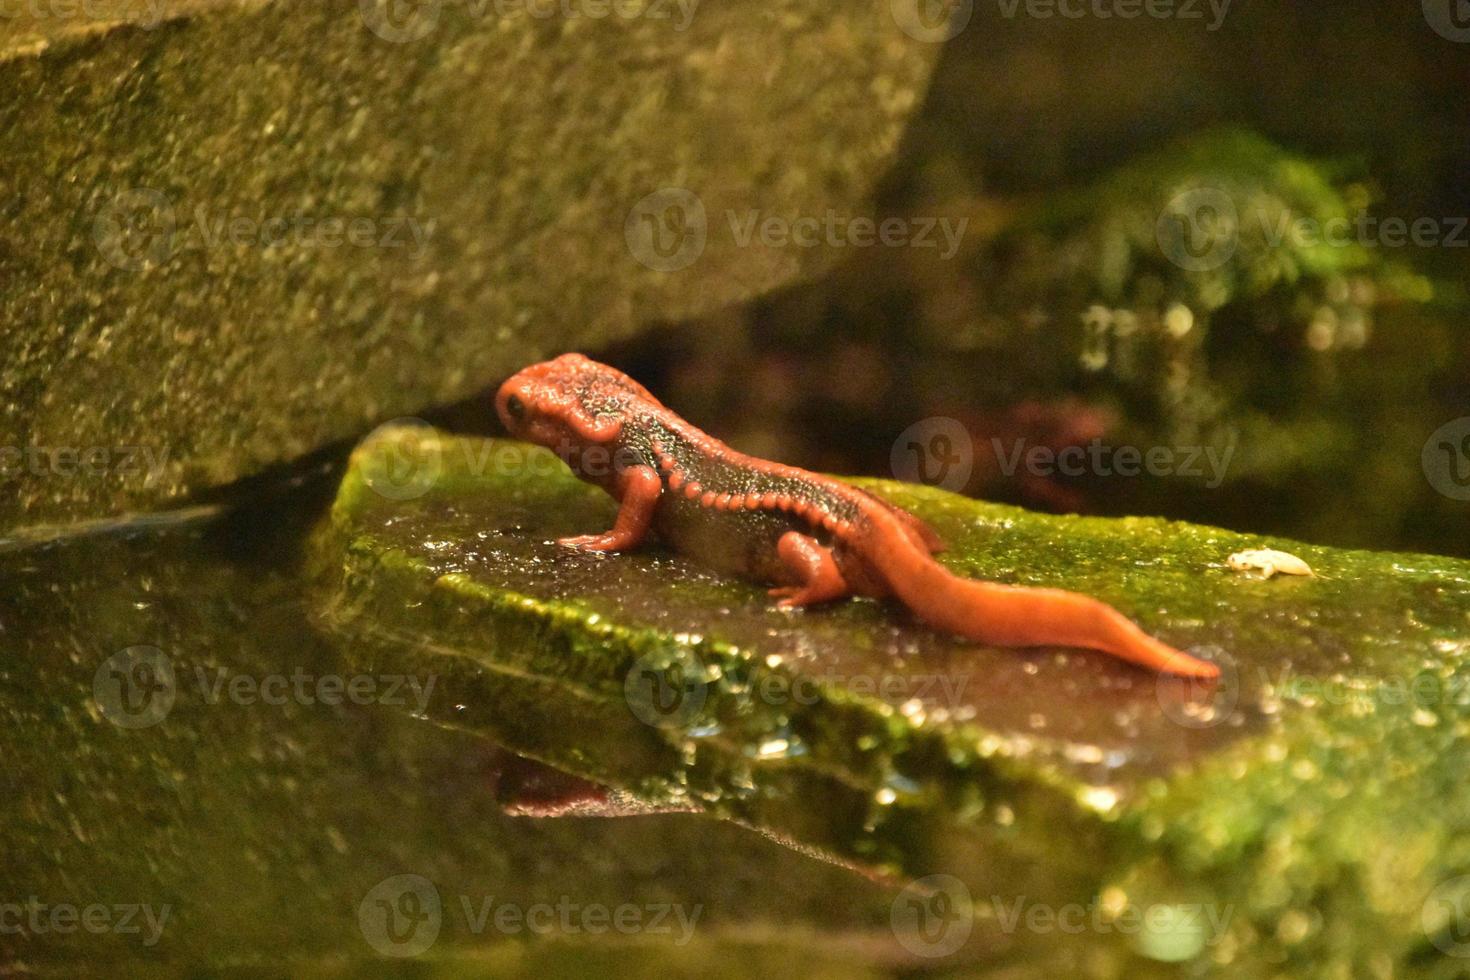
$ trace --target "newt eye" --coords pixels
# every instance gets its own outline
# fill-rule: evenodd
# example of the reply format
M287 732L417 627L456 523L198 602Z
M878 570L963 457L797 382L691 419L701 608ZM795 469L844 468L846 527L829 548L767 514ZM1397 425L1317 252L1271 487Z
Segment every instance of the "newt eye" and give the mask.
M506 401L506 409L510 416L517 421L522 421L525 416L525 405L517 395L511 394Z

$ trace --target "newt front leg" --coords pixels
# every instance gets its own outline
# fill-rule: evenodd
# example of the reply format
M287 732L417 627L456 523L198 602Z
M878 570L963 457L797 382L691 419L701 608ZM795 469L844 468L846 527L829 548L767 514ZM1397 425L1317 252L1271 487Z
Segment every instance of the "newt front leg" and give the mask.
M559 544L584 550L601 552L630 550L641 544L648 535L663 487L656 470L647 466L636 466L621 473L620 507L612 529L604 534L574 536L560 539Z

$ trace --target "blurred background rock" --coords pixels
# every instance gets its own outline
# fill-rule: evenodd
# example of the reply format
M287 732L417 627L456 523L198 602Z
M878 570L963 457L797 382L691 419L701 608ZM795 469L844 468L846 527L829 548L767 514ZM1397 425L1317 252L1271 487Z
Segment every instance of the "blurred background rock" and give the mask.
M959 250L848 246L835 273L753 304L666 329L611 354L689 416L744 449L827 470L890 475L898 435L927 417L956 417L970 434L974 463L965 492L1046 509L1107 513L1155 513L1335 544L1467 554L1463 502L1436 490L1420 460L1437 428L1470 413L1470 336L1465 328L1470 156L1470 44L1442 34L1419 4L1180 3L1173 18L1063 15L1023 3L976 3L966 27L947 44L930 94L878 199L877 215L968 222ZM1209 269L1186 269L1165 259L1158 229L1179 194L1222 192L1237 209L1228 259ZM1174 469L1166 475L1064 475L1008 465L1015 446L1084 447L1096 440L1106 447L1171 447ZM1437 244L1396 246L1376 231L1334 244L1275 237L1297 220L1359 219L1433 219ZM1207 448L1228 461L1220 481L1187 457Z

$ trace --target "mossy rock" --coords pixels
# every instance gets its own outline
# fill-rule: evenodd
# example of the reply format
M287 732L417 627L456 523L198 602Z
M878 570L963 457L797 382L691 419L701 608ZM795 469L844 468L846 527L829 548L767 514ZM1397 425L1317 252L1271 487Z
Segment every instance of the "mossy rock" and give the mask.
M685 804L899 879L946 873L964 883L987 930L1007 929L1007 895L1033 903L1093 903L1127 947L1152 959L1228 963L1236 975L1265 975L1283 962L1322 969L1367 959L1450 970L1453 922L1433 919L1435 889L1470 868L1470 848L1456 838L1470 799L1464 787L1465 653L1470 647L1470 563L1432 557L1335 550L1153 519L1047 517L891 481L856 481L929 520L952 545L941 560L966 576L1077 589L1113 603L1163 639L1221 661L1226 673L1218 687L1194 687L1082 651L992 649L932 632L892 605L861 600L790 614L773 609L760 586L720 577L655 547L629 555L593 556L557 547L554 538L607 525L615 505L540 449L401 426L359 446L315 552L327 585L321 616L359 662L434 671L446 688L426 713L440 723L481 733L553 766L656 802ZM1279 547L1309 562L1316 576L1264 578L1227 567L1234 551ZM1129 906L1168 918L1140 931L1115 916Z
M508 789L525 785L527 767L485 738L427 725L414 716L408 678L367 678L373 691L324 700L317 680L353 681L336 644L312 630L295 561L302 525L330 499L312 487L306 500L216 522L160 522L21 549L0 548L0 616L6 653L0 668L0 811L4 850L0 976L186 978L216 975L317 977L650 976L731 976L778 959L806 975L858 976L903 953L888 928L889 890L724 823L674 813L637 820L537 820L507 812ZM482 912L488 900L497 906L671 904L699 917L693 939L671 931L500 928ZM401 958L362 911L382 895L383 882L416 875L438 889L444 916L434 942ZM137 701L108 692L117 653L141 645L170 665L171 684L155 673ZM47 916L52 908L147 904L163 921L160 935L141 913L126 927L100 933Z
M101 0L35 4L0 17L0 86L32 96L0 105L0 316L7 348L0 374L0 528L58 524L165 506L360 435L377 423L467 398L532 359L564 349L598 349L655 324L710 312L819 273L833 261L833 250L742 241L730 234L728 214L790 220L834 210L860 213L921 96L940 46L906 35L884 4L797 0L617 5L607 16L563 16L555 5L344 0Z

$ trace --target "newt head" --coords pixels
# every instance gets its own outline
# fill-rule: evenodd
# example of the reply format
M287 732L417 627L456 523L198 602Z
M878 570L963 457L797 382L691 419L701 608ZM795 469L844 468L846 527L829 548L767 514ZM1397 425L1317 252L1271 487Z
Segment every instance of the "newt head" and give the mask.
M508 431L515 436L550 448L570 440L575 443L609 443L621 434L624 418L630 408L640 402L657 407L658 401L643 387L623 373L575 352L522 369L502 384L495 398L496 411Z

